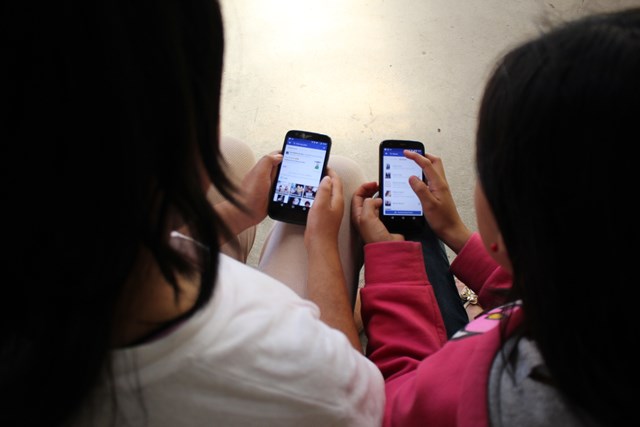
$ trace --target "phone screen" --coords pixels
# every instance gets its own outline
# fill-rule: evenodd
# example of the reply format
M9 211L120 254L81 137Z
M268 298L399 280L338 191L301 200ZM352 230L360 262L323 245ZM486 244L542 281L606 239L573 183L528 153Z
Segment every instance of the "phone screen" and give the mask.
M283 158L275 185L271 202L270 215L280 220L298 223L306 223L306 214L314 202L320 181L322 177L330 147L330 142L307 137L311 133L306 133L306 138L298 137L294 134L285 136L285 143L282 150Z
M422 170L415 162L405 157L403 153L405 149L423 154L423 150L414 148L382 147L382 153L381 166L382 188L383 194L381 195L383 200L382 212L384 216L391 217L414 217L423 215L422 207L420 201L408 183L410 176L422 177Z

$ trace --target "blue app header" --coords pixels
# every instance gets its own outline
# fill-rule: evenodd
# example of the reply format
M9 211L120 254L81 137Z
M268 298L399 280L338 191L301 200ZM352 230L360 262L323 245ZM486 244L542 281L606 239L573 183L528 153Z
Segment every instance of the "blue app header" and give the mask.
M389 156L404 157L403 150L404 152L405 148L383 148L383 156ZM416 152L421 153L421 150L417 149L407 149L408 151L412 151Z
M289 145L309 148L316 149L326 150L328 148L328 144L326 142L316 141L304 139L289 137L287 142Z

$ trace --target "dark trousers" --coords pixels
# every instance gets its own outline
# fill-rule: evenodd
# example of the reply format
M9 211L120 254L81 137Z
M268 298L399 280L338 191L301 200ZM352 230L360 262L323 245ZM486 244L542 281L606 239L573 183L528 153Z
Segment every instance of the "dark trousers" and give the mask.
M446 252L444 244L438 238L429 226L425 225L420 230L405 234L405 239L421 243L426 272L428 278L431 284L446 327L447 335L449 338L456 332L468 323L468 316L461 300L452 274L450 271L450 264Z

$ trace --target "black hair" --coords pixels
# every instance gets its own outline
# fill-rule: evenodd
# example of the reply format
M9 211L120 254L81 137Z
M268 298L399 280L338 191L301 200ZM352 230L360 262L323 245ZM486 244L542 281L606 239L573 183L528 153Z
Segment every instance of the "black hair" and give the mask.
M481 106L477 134L476 159L478 177L501 231L512 263L514 280L511 299L521 299L526 317L522 333L535 340L550 371L554 383L573 405L607 425L623 425L634 417L635 374L636 356L630 346L637 338L635 302L631 296L637 287L635 262L640 258L638 214L631 204L639 186L637 152L640 111L640 8L587 17L562 25L510 51L497 65L486 87Z
M225 198L233 199L218 145L218 132L224 37L219 3L209 0L103 1L5 2L2 7L1 39L3 68L0 122L3 216L3 308L0 312L0 379L3 395L0 406L0 425L58 425L67 422L109 368L109 353L113 345L116 310L124 295L124 285L144 253L150 253L179 298L176 274L193 274L195 266L169 245L169 233L180 222L187 224L193 237L211 249L200 261L201 283L198 300L189 315L204 305L211 297L217 273L218 237L227 231L207 201L197 160L201 157L209 178Z

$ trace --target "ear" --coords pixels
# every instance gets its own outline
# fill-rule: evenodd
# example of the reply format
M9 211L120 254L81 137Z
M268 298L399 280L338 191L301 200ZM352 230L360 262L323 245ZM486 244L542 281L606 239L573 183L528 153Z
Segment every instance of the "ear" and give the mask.
M506 246L502 237L502 233L498 232L496 237L496 241L495 245L489 249L489 253L496 262L511 274L512 272L512 266Z
M482 187L478 181L476 185L474 197L476 211L478 230L484 245L487 251L493 259L510 273L512 273L512 266L502 235L492 211L486 198Z

